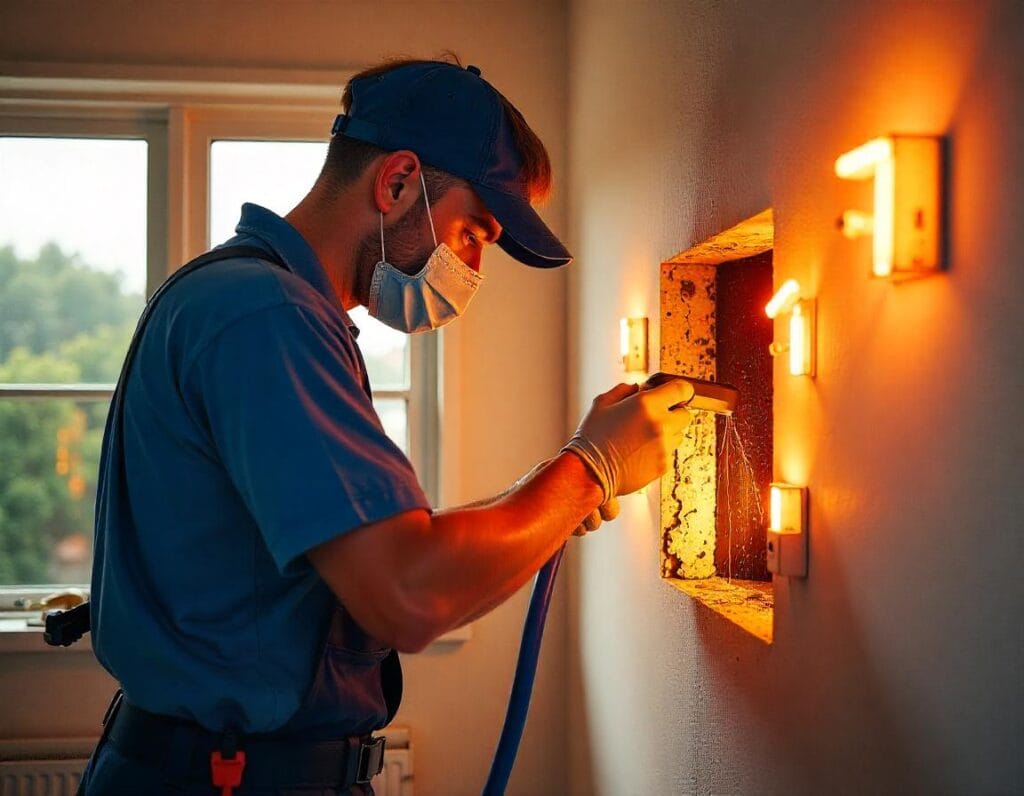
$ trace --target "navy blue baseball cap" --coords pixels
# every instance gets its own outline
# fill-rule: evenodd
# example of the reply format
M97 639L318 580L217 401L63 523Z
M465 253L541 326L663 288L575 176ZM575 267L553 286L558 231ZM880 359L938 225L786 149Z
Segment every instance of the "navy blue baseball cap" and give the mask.
M521 177L522 161L513 139L512 129L497 91L482 77L478 67L431 62L400 66L382 74L356 79L350 84L352 99L348 114L338 115L331 131L391 151L405 149L415 152L422 162L467 181L503 228L497 244L516 260L531 266L545 268L569 264L573 257L530 205L527 183Z

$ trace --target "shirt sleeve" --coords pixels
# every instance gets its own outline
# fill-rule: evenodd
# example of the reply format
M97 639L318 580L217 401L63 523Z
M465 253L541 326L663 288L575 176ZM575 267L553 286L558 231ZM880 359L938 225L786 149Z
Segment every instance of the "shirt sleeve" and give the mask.
M307 565L304 554L316 545L359 527L413 509L430 508L407 457L386 434L362 384L358 363L344 331L305 307L283 304L244 316L219 333L194 360L187 374L186 388L200 404L216 452L261 531L279 570L286 575Z

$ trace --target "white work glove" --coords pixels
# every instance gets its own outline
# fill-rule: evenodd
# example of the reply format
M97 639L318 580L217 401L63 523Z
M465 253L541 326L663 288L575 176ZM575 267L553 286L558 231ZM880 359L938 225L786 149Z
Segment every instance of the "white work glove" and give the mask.
M692 416L685 408L671 409L692 399L694 392L692 385L683 379L675 379L659 386L641 391L637 385L621 384L598 396L571 439L562 449L578 455L588 467L604 491L603 505L617 496L634 492L664 474L670 465L673 451L681 444Z
M615 519L618 515L620 510L617 498L613 498L595 509L587 516L573 532L574 536L581 537L597 529L603 522ZM537 464L524 476L517 480L504 494L507 494L522 486L552 460L548 459Z
M604 521L610 521L616 518L619 514L620 508L618 499L613 497L608 502L603 504L588 515L578 527L574 530L573 535L579 537L585 536L588 533L597 530Z

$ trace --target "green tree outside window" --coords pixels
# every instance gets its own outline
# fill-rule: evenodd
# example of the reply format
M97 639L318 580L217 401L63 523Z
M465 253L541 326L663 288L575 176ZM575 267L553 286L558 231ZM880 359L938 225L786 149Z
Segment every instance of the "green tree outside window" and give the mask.
M0 398L0 584L36 584L88 579L98 461L108 402L53 398L31 400ZM115 383L143 301L142 295L122 292L120 275L97 271L52 243L44 245L35 259L19 259L12 246L0 247L0 384Z

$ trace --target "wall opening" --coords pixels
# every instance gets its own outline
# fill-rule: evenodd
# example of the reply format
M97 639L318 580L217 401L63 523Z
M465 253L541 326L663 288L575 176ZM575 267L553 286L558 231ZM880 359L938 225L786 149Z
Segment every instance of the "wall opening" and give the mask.
M717 418L715 570L717 575L732 579L770 581L766 560L765 537L773 452L772 405L772 359L768 351L773 335L773 322L765 316L764 307L773 294L772 251L749 258L726 262L716 267L716 320L715 327L717 380L739 388L741 398L732 421L737 431L730 441L742 440L742 457L734 444L727 447L725 418Z
M771 642L773 594L766 562L765 538L769 487L772 471L772 361L769 352L774 327L763 311L773 291L772 257L773 225L770 209L680 254L661 266L661 370L734 384L742 394L731 430L723 418L698 411L669 472L662 482L661 504L662 536L662 575L673 585L765 641Z

